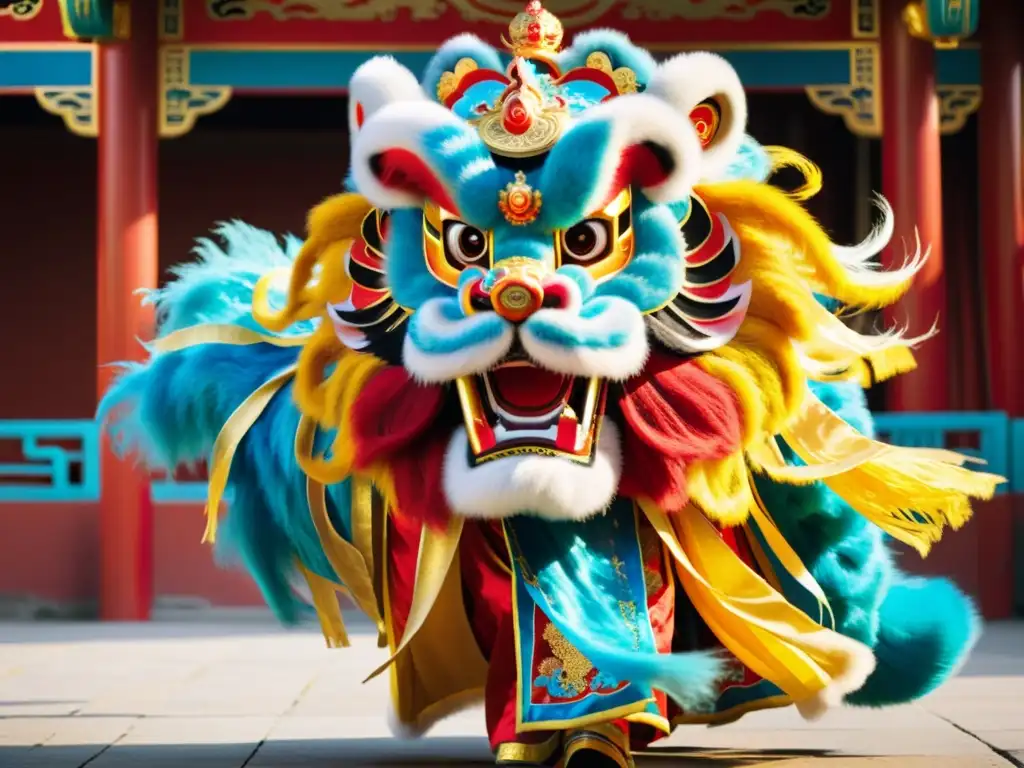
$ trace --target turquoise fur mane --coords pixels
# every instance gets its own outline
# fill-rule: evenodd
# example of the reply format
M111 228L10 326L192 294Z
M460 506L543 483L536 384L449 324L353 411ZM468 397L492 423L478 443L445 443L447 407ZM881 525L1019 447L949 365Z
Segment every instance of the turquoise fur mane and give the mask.
M825 591L835 613L838 631L873 647L879 665L864 687L847 698L853 705L878 706L914 700L935 688L954 671L974 643L980 625L971 601L946 580L910 577L899 570L883 534L820 483L802 487L784 486L760 477L757 486L773 518ZM238 406L270 377L296 364L299 348L262 343L253 345L203 344L176 352L151 351L146 363L124 365L121 376L104 397L98 413L121 455L139 457L147 466L164 470L208 460L218 433ZM218 533L217 554L221 563L247 569L279 620L293 625L311 612L296 588L297 565L336 581L308 514L304 475L294 459L294 437L300 416L288 384L274 398L242 441L233 463L229 483L232 501ZM537 221L514 228L503 221L494 204L500 190L515 179L515 168L496 164L472 127L448 128L420 135L418 150L440 175L466 222L494 234L495 261L511 255L545 260L553 248L552 231L569 227L592 213L583 207L598 183L597 169L612 139L608 126L597 122L567 132L543 161L530 168L531 183L543 192L544 203ZM266 333L251 317L253 290L258 280L272 270L290 268L301 244L234 221L214 230L221 243L201 239L194 262L176 268L168 285L144 297L158 309L158 337L204 323L228 324ZM598 283L581 268L564 267L559 271L579 288L584 322L605 313L610 322L593 331L582 322L575 333L536 317L531 331L553 347L617 350L622 305L628 303L636 314L660 305L675 294L682 280L680 218L687 200L656 204L634 191L632 214L636 237L634 258L614 277ZM505 328L484 318L447 335L437 330L460 316L459 287L444 285L428 271L423 258L423 212L415 207L391 210L387 265L389 286L397 304L414 310L428 304L438 307L434 324L420 324L414 311L408 324L409 340L426 355L481 345ZM567 68L581 64L594 50L608 52L614 66L631 66L642 85L650 80L656 62L618 33L602 30L579 35L562 57ZM467 56L487 68L504 69L499 53L465 35L444 46L425 71L421 84L432 94L442 74ZM812 384L819 397L849 423L869 434L873 428L862 391L854 385ZM757 142L746 136L730 165L713 180L768 178L772 161ZM328 510L340 535L351 539L348 483L328 487ZM292 326L288 334L308 334L313 323ZM319 434L320 451L331 443L332 433ZM709 687L717 662L707 659Z
M219 429L245 398L277 372L295 363L298 347L281 348L268 344L244 346L206 344L171 353L154 353L144 365L124 365L122 374L100 403L98 418L106 423L118 454L140 457L148 467L165 471L209 459ZM274 399L241 443L233 463L228 487L233 499L217 535L217 557L223 565L244 567L253 577L271 609L281 621L292 625L310 612L294 590L296 559L317 574L334 578L306 509L305 477L295 462L293 445L299 414L292 400L290 383ZM252 292L257 280L271 269L290 266L301 242L290 236L281 244L272 234L236 221L221 225L214 233L224 242L223 248L207 238L198 242L196 262L175 267L173 281L145 298L155 304L160 324L158 337L203 323L224 323L266 332L251 317ZM349 534L349 493L346 483L328 489L328 506L340 533ZM312 330L307 325L292 327L291 334ZM322 444L329 444L330 434L322 434Z

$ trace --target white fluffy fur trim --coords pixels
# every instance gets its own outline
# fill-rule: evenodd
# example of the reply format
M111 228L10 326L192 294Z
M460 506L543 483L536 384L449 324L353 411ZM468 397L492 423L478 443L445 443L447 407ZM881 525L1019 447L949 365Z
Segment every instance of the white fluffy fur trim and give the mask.
M704 159L700 175L702 179L715 177L724 171L737 152L744 134L747 118L747 104L744 90L735 69L722 57L707 51L679 54L659 65L652 77L646 92L669 103L687 118L694 107L706 99L714 98L722 110L722 120L718 134L713 142L704 152Z
M399 101L382 108L363 124L363 129L356 134L352 149L352 173L357 189L373 206L385 209L408 208L418 208L425 202L422 196L387 186L380 181L371 169L371 158L388 150L403 149L414 153L429 169L431 165L424 156L420 142L422 136L428 131L447 126L465 127L465 123L444 107L431 101ZM437 174L438 180L443 182L441 175Z
M841 705L844 697L848 694L861 688L875 668L876 660L872 650L867 646L833 631L823 629L813 636L815 645L837 655L845 655L846 663L842 670L832 678L830 684L811 698L795 702L796 707L803 718L807 720L818 720L830 708Z
M585 111L577 126L593 121L609 121L614 128L611 144L601 157L600 182L585 206L586 210L595 210L608 199L617 168L624 150L631 146L650 142L664 149L673 160L674 168L666 180L657 185L643 189L644 195L654 203L665 203L688 198L693 185L699 180L702 152L695 130L681 130L678 112L660 98L645 93L627 95L612 99Z
M507 323L501 335L483 344L465 346L454 352L442 354L432 353L420 349L414 342L412 332L406 335L403 348L403 365L419 382L444 383L465 375L484 372L490 369L509 352L516 334L512 325ZM494 322L495 316L491 313L483 313L455 321L445 318L441 310L442 299L433 299L424 303L411 320L419 326L428 326L440 338L455 336L460 330L484 322Z
M391 56L375 56L358 67L350 80L349 87L349 122L350 136L355 136L361 128L357 119L357 104L361 107L363 123L385 106L400 101L425 101L428 97L419 84L415 75Z
M593 318L584 318L574 312L552 309L540 310L523 325L520 332L520 339L528 355L542 367L558 373L583 377L596 376L617 381L632 377L642 370L649 353L649 347L644 319L635 306L623 299L612 296L613 307ZM580 346L571 349L546 342L531 333L531 324L538 321L564 328L573 336L595 331L599 333L625 332L627 336L625 346L608 349L599 349Z
M517 456L492 461L473 468L467 465L468 439L464 427L457 429L449 443L444 466L444 490L451 509L460 516L481 519L499 519L519 514L531 514L555 521L582 520L604 511L615 497L621 472L621 447L617 426L610 420L605 418L592 466L583 466L564 459L545 456Z

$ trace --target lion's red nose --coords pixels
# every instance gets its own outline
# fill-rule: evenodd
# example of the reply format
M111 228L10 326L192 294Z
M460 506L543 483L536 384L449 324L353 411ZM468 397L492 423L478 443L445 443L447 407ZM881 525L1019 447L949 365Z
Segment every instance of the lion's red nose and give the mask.
M491 290L491 300L494 311L510 322L522 322L543 306L544 290L540 282L522 274L515 274L500 279Z

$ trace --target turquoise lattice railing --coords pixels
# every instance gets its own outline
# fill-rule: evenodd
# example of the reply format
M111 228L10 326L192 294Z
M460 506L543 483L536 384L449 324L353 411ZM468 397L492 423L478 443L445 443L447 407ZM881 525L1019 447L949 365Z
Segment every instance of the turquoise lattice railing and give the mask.
M0 420L0 503L84 503L97 501L100 496L101 480L98 424L92 420ZM151 495L155 503L203 503L206 499L206 482L178 482L162 479L151 482Z
M0 421L0 443L4 444L4 460L0 462L0 502L90 502L99 498L100 476L98 432L92 420L18 420L14 421ZM20 443L20 460L8 461L7 457L14 452L8 446L12 443Z

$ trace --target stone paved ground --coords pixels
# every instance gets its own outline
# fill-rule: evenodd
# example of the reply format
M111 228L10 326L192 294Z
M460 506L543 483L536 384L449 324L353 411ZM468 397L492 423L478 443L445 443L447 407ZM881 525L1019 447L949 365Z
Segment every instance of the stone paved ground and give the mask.
M386 724L386 683L382 678L364 687L358 683L381 655L368 635L356 636L351 650L325 651L319 637L309 631L286 633L264 624L153 623L145 625L52 624L0 624L0 768L252 768L441 765L483 766L490 763L480 713L471 711L441 724L425 741L403 742L391 739ZM815 724L805 724L790 710L754 714L725 729L696 728L679 732L655 756L638 759L641 766L833 768L938 768L1024 765L1024 624L992 625L970 663L956 680L920 704L883 711L839 710Z

